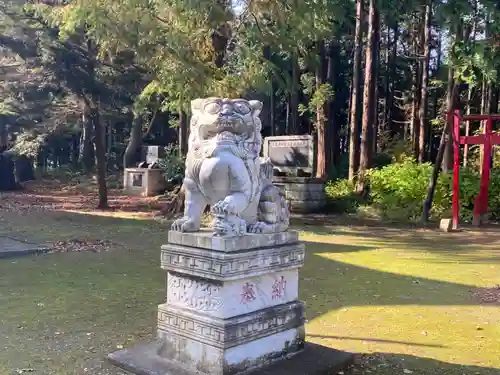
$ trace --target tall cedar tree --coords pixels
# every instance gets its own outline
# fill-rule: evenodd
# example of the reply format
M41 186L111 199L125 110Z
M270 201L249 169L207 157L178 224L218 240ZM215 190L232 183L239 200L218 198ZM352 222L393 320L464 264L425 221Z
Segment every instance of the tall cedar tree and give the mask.
M425 150L427 135L429 131L428 108L428 94L429 72L430 50L431 24L431 18L432 0L426 0L424 23L424 37L423 41L424 53L422 65L421 97L420 102L419 125L419 134L418 161L422 163L425 159L426 155Z
M360 128L359 123L360 105L360 86L361 64L362 51L363 17L364 10L363 7L363 0L357 0L356 7L356 22L355 31L354 50L353 69L351 95L350 125L349 148L349 168L348 177L350 181L354 180L358 172L360 155Z
M377 8L376 0L369 0L369 7L367 45L365 55L365 74L364 81L363 104L362 129L361 140L359 174L361 177L358 183L357 191L362 192L366 190L364 175L372 165L372 160L374 152L373 147L374 123L375 125L374 116L376 103L375 92L375 81L378 57L379 35L379 16Z

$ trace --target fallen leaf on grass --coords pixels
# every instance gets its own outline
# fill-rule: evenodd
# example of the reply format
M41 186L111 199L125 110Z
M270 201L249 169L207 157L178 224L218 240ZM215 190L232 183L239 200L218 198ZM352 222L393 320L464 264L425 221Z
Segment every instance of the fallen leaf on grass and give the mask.
M480 288L476 289L473 293L474 297L480 301L481 303L488 304L495 304L500 303L500 285L496 285L496 286L488 288Z
M53 252L91 252L98 253L109 250L113 244L110 241L104 240L76 239L72 239L67 241L58 241L50 246Z
M32 372L36 371L35 370L31 368L24 368L22 369L16 369L14 370L16 374L22 374Z

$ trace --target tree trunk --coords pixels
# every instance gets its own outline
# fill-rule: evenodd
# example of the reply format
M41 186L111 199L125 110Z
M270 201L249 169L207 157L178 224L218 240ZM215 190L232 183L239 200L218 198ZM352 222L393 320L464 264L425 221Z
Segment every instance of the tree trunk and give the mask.
M105 127L106 131L106 148L105 146L106 152L106 166L108 170L112 167L112 163L113 161L111 157L112 153L113 141L113 123L111 122Z
M80 163L83 167L86 173L90 173L93 169L95 164L95 153L93 141L94 132L93 125L91 118L91 110L84 100L84 107L82 117L82 132L80 144Z
M362 35L363 31L362 27L363 19L363 0L357 0L356 9L356 21L353 68L353 73L351 95L350 126L349 147L349 172L348 179L353 182L358 172L360 155L360 130L359 123L360 97L359 93L360 89L361 60L362 42Z
M271 77L271 89L269 105L271 107L269 108L270 114L270 134L271 136L275 136L277 132L276 115L276 85L275 81L273 77Z
M340 156L340 135L339 122L337 119L335 109L336 109L336 105L339 101L338 99L339 93L336 89L337 83L336 76L337 78L335 60L340 53L340 47L336 42L332 41L329 45L327 57L326 80L330 85L334 93L334 97L330 99L327 105L327 115L326 136L328 148L328 158L327 165L330 167L336 166L339 162Z
M359 173L360 177L357 188L358 192L364 192L366 189L364 178L366 171L371 168L372 164L373 150L374 116L375 97L375 80L376 74L378 42L377 38L378 34L378 13L376 7L375 0L369 0L369 18L367 44L365 55L365 76L364 81L363 104L362 129L360 153L360 162Z
M441 30L438 30L437 35L436 67L433 73L434 77L438 77L439 72L441 68L442 58L442 37ZM434 147L434 132L432 126L430 126L427 141L428 146L429 144L428 156L428 160L432 160L432 158ZM437 119L439 115L439 106L440 90L436 90L433 99L433 113L432 118Z
M94 140L97 175L98 191L98 209L105 209L109 208L108 203L106 175L106 160L105 137L105 130L100 120L99 106L100 100L100 92L96 76L97 48L91 39L87 39L88 66L87 67L90 80L89 86L82 93L82 98L85 104L85 108L89 110L89 120L94 127ZM84 93L88 90L88 94Z
M412 51L414 58L410 65L411 67L412 78L411 81L411 90L412 106L410 123L410 127L411 143L413 152L415 157L417 157L419 145L418 144L419 138L418 114L419 110L418 85L418 80L419 62L417 56L419 51L418 46L418 39L417 35L418 33L418 29L415 21L412 25Z
M317 163L316 168L316 177L320 179L326 179L329 166L328 164L329 160L330 143L326 136L325 124L327 120L327 113L328 103L322 103L317 106L316 114L317 116L316 122L317 142L317 155L316 159ZM324 41L318 41L318 53L319 61L316 68L316 88L318 91L325 82L325 45Z
M289 102L290 107L289 112L290 119L289 120L289 127L287 130L289 135L294 135L298 134L299 128L299 103L300 75L300 71L297 52L292 54L291 64L292 62L292 73L291 82L292 80Z
M467 104L466 111L466 115L470 115L471 114L472 102L474 91L474 87L470 84L468 91ZM463 162L463 166L466 167L468 166L468 163L469 145L465 143L464 147ZM468 136L470 135L470 122L468 119L465 123L465 135Z
M137 153L142 144L143 135L142 132L142 117L134 114L134 118L132 124L129 141L127 145L126 149L124 153L124 168L133 168L137 162Z
M474 95L475 89L473 85L469 85L468 92L466 110L466 115L471 115L472 102ZM477 31L478 17L478 3L477 1L474 3L475 7L475 14L472 27L471 36L472 41L475 42L476 38ZM463 162L463 166L467 168L468 164L469 144L465 144L464 147ZM465 135L468 136L470 135L470 121L466 121L465 126Z
M75 133L72 137L71 148L71 163L74 169L77 169L79 165L79 145L80 137L76 134Z
M379 121L378 117L379 101L379 71L380 49L380 21L378 13L376 19L376 24L374 28L375 37L375 49L373 57L374 60L373 65L373 79L374 83L373 94L372 117L373 124L372 151L372 155L375 156L377 152L378 138L378 133Z
M396 22L393 27L393 38L389 66L391 67L389 77L390 82L390 87L388 86L387 102L386 109L387 127L390 131L392 136L397 133L393 128L393 119L394 113L393 106L395 86L395 82L397 81L396 74L397 45L399 37L399 24Z
M109 208L108 203L107 195L106 172L106 161L105 138L105 133L104 128L101 123L99 114L99 110L96 105L96 107L92 109L92 121L94 125L95 137L96 163L97 169L97 175L98 191L99 195L98 200L98 209L105 209Z
M430 216L430 211L432 207L432 203L438 178L439 177L440 165L442 164L445 153L446 146L450 137L450 124L447 118L445 123L440 142L436 159L428 186L426 196L424 203L422 221L427 224Z
M490 97L490 113L495 114L499 113L498 112L499 107L500 91L498 86L496 85L494 85L492 89L492 93Z
M187 113L184 111L180 111L179 116L179 151L181 156L186 156L187 154L188 149L189 129L189 121Z
M488 104L489 100L488 97L489 85L486 80L487 79L483 79L482 85L481 88L481 108L480 110L481 114L487 114L488 112ZM479 165L481 166L483 165L484 155L484 147L480 145L480 158ZM480 127L481 125L481 133L485 134L484 133L486 129L486 121L482 121ZM480 173L482 173L482 168L480 168Z
M447 96L447 106L446 104L447 112L445 113L452 113L455 108L455 92L457 88L454 81L454 74L453 69L450 64L448 67L448 73ZM451 132L448 133L446 144L443 160L443 171L446 173L453 169L453 141L452 137ZM448 122L448 116L445 116L445 121Z
M8 134L5 116L1 115L0 116L0 152L1 152L5 151L8 147Z
M210 18L208 22L210 23L213 28L211 37L212 39L212 46L214 54L213 59L214 66L218 68L222 68L225 64L226 52L228 43L231 36L231 25L227 22L222 22L218 19L214 19ZM213 14L217 14L222 11L223 12L230 12L229 7L230 7L227 0L215 0L212 6L219 8L218 10L211 13Z
M422 63L422 76L421 85L420 108L419 121L420 125L419 136L418 161L422 164L425 160L425 153L427 134L429 132L428 109L428 92L429 72L430 50L430 37L432 0L428 0L425 9L424 34L423 42L424 52L424 59Z

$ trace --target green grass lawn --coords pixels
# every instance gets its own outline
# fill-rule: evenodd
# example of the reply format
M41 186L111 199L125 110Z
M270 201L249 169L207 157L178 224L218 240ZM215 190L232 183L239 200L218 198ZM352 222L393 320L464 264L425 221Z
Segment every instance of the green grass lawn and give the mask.
M306 264L301 273L301 297L307 304L308 340L339 349L371 354L359 360L358 365L345 373L396 374L500 374L500 304L481 304L473 294L476 289L500 285L500 233L490 230L484 238L473 232L450 234L419 230L338 226L320 227L300 225L307 250ZM72 239L105 239L114 243L108 252L57 253L43 256L13 259L0 261L0 375L7 375L25 370L34 370L29 374L90 374L95 375L122 374L102 360L108 352L154 336L157 304L162 302L165 293L164 276L159 267L160 245L166 242L166 227L152 221L57 212L0 212L0 234L47 243Z

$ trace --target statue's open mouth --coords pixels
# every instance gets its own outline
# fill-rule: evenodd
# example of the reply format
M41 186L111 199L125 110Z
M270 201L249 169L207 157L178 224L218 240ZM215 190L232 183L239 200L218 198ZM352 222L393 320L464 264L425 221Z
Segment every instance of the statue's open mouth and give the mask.
M200 128L199 128L201 139L206 140L216 138L227 138L229 141L230 137L227 135L221 137L221 135L225 133L229 133L235 136L244 136L250 132L248 128L241 118L237 116L220 116L217 120L211 124L207 125L200 125Z

